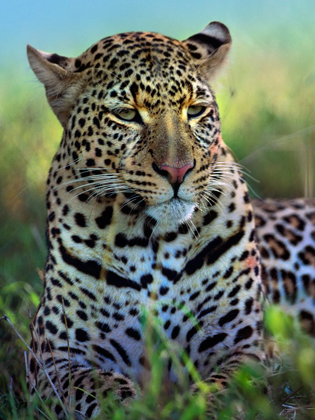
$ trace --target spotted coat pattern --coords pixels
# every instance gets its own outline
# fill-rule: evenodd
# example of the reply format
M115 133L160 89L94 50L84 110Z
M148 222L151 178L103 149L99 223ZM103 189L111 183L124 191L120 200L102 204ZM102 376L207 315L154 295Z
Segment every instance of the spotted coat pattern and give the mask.
M315 199L296 199L294 200L276 200L253 201L255 212L256 227L262 261L262 279L270 302L281 305L285 311L298 318L306 331L315 337Z
M244 180L221 136L218 108L209 83L224 62L231 43L230 31L222 24L213 21L201 32L182 42L154 33L124 33L101 40L77 58L68 58L27 48L30 65L45 87L48 101L64 128L61 144L51 166L47 183L47 235L48 251L42 300L31 326L33 355L29 357L30 385L32 392L37 388L45 398L54 393L47 379L47 372L65 405L72 404L76 413L93 418L99 411L97 397L111 391L124 401L136 396L138 389L144 389L150 376L150 368L146 355L143 315L151 313L158 319L165 337L179 353L184 349L205 381L213 382L222 387L238 365L247 359L264 360L264 353L261 347L262 291L260 256L255 237L253 212ZM261 227L261 251L277 259L278 244L274 247ZM272 266L264 266L264 280L276 296ZM171 383L178 381L176 372L170 361L165 380ZM257 218L268 224L267 212L258 204ZM63 417L62 407L58 402L53 408L58 417Z

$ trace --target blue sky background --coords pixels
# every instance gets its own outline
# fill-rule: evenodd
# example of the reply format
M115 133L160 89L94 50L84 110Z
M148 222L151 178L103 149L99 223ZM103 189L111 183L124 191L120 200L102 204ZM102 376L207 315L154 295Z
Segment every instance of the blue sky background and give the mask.
M0 0L0 129L1 157L8 156L7 162L1 162L1 177L6 183L5 194L9 195L25 179L30 183L45 179L48 166L61 135L61 127L49 109L43 88L29 67L26 56L26 44L30 44L36 48L66 56L77 56L103 37L126 31L156 31L175 38L184 39L202 30L210 21L217 20L226 24L232 33L233 43L228 65L213 86L219 103L224 137L235 153L259 180L265 178L266 195L270 195L270 186L276 184L273 195L302 195L306 177L313 178L315 190L315 172L304 176L305 161L314 160L315 37L315 0L95 0ZM292 151L298 161L293 168L289 155ZM296 142L303 144L302 153L296 153ZM278 165L280 161L288 162L286 169ZM287 184L278 182L288 177Z
M106 36L120 32L136 30L150 30L181 39L200 31L209 21L216 20L224 22L230 29L235 40L234 47L243 43L256 43L263 48L268 48L268 43L283 41L288 49L293 42L301 43L309 41L311 35L314 40L315 12L315 0L309 0L184 0L162 0L156 1L132 0L0 0L0 69L20 64L24 72L27 66L24 46L28 43L39 49L70 56L78 55L96 41Z

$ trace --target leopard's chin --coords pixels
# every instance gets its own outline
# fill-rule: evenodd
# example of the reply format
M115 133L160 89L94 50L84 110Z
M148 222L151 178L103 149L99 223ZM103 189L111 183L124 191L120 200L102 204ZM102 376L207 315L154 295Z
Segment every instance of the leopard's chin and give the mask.
M192 217L194 213L196 207L196 203L176 198L172 198L172 199L162 203L155 205L147 206L146 211L147 215L156 219L159 223L166 224L169 226L178 225L185 222L189 221Z

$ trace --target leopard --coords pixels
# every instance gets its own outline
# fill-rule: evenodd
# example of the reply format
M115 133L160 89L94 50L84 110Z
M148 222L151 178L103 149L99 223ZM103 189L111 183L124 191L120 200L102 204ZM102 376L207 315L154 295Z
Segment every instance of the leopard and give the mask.
M222 138L219 111L211 83L226 63L232 41L228 28L221 22L211 22L200 32L182 41L152 32L129 32L107 37L94 44L82 54L74 58L43 52L28 45L27 52L30 66L45 89L48 102L63 128L61 143L52 163L47 180L47 243L48 253L43 280L43 293L40 304L31 325L32 336L28 364L30 390L48 400L55 392L60 399L51 406L58 419L64 417L64 407L71 407L78 416L93 418L101 412L100 399L111 393L124 404L140 396L152 375L146 349L145 317L152 313L159 323L162 335L180 355L185 353L204 382L223 390L241 363L253 360L263 362L266 357L263 345L263 310L266 299L296 301L304 288L310 309L300 307L300 314L312 329L314 325L314 203L296 202L281 205L276 202L254 202L254 211L242 170ZM170 358L165 374L165 383L176 384L179 376ZM303 232L311 229L312 242L305 243ZM193 393L196 386L186 371Z

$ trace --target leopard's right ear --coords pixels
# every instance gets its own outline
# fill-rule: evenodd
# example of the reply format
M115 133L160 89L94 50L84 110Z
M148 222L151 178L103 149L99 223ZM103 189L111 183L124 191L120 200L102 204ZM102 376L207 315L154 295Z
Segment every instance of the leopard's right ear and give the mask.
M228 53L231 47L232 39L229 30L223 23L217 22L211 22L200 32L183 41L184 46L187 48L196 64L196 67L199 73L210 83L226 62L227 61Z
M29 45L27 47L27 55L31 67L40 82L44 84L48 101L54 112L63 126L65 126L71 109L75 101L79 94L84 82L84 77L79 73L74 72L75 67L74 65L75 59L61 56L37 50Z

